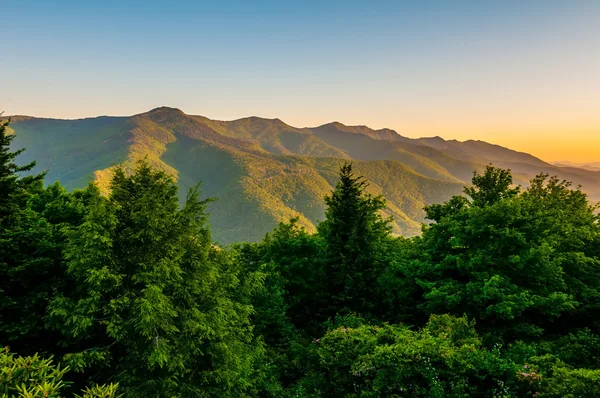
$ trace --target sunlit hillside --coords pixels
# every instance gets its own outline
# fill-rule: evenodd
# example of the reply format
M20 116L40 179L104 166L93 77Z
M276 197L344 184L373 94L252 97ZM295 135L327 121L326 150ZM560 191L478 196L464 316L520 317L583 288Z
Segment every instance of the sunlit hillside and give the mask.
M200 182L203 196L218 198L208 209L216 240L225 243L242 240L256 241L280 222L297 216L301 225L311 232L324 215L323 197L333 189L339 165L346 160L353 160L356 170L370 181L368 193L385 195L388 202L385 215L394 217L394 232L407 236L418 234L424 218L423 206L443 201L460 192L475 171L481 171L489 163L512 170L518 184L524 184L541 171L581 184L592 199L600 199L600 171L571 167L557 167L530 155L480 141L446 141L440 138L408 139L390 129L374 130L364 126L347 126L336 122L313 128L298 128L290 126L280 120L253 117L230 121L215 121L202 116L187 115L178 109L164 107L130 117L102 117L74 120L44 119L18 116L12 117L11 127L17 135L12 147L27 149L18 160L24 163L37 159L36 172L47 170L46 182L59 181L70 189L83 187L93 179L105 191L114 165L122 164L131 170L138 160L144 159L173 176L182 188L180 195L184 196L189 188Z

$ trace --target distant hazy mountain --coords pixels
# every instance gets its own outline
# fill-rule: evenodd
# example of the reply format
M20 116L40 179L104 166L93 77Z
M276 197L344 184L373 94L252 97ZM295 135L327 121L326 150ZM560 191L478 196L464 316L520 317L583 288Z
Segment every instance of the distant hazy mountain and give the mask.
M600 162L577 163L576 162L564 161L558 161L556 162L552 162L552 164L558 167L578 168L593 171L600 171Z
M323 198L335 185L339 165L345 160L353 160L357 172L369 179L369 192L384 195L388 201L386 214L395 217L395 232L410 236L419 233L424 205L443 201L462 190L462 186L470 180L474 170L481 170L490 163L513 170L518 183L523 183L541 171L582 184L593 199L600 199L600 172L571 167L558 167L527 154L479 141L447 141L438 137L415 139L406 138L389 129L374 130L364 126L347 126L336 122L313 128L298 128L290 126L280 120L253 117L230 121L218 121L199 116L187 115L177 109L162 107L149 112L129 117L102 117L74 120L45 119L21 116L13 116L11 126L15 133L14 148L28 148L19 159L24 163L35 159L38 163L36 171L48 170L47 182L58 180L68 188L84 187L92 178L105 189L115 163L132 168L136 161L144 158L175 177L180 184L182 198L190 187L202 181L201 189L204 195L219 198L210 208L215 238L222 243L245 240L258 240L279 222L298 216L302 225L311 231L324 214Z

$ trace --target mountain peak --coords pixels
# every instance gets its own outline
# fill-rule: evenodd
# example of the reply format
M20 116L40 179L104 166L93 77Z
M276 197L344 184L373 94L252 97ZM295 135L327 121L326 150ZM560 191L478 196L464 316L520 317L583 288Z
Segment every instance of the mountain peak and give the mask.
M316 128L331 128L342 129L346 127L348 127L347 126L337 121L332 121L334 122L327 123L319 126Z
M170 114L185 115L185 113L181 110L177 108L169 107L165 106L161 106L153 109L146 113L151 114Z

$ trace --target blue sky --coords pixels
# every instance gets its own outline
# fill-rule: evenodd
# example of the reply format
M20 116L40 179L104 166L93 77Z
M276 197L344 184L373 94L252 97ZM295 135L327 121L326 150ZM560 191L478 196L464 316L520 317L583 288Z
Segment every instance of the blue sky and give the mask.
M600 160L600 109L600 0L376 1L209 1L26 1L0 0L2 58L0 64L2 83L1 109L10 114L73 118L105 114L129 116L164 104L217 119L233 119L251 115L277 117L295 126L312 126L336 120L349 124L366 124L375 128L390 127L407 136L437 135L460 139L477 138L536 153L547 159Z

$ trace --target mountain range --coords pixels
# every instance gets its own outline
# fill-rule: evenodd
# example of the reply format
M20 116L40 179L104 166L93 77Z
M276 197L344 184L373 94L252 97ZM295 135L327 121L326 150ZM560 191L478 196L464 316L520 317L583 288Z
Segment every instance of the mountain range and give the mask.
M567 161L559 161L555 162L552 162L553 165L560 167L571 167L579 168L592 171L600 171L600 162L594 162L582 163Z
M339 165L345 161L352 161L357 172L369 180L368 191L373 194L383 194L389 202L384 214L394 217L394 232L408 236L419 234L424 215L423 206L441 202L462 191L475 171L481 171L489 164L512 169L517 184L524 184L536 174L543 172L581 184L592 200L600 200L600 169L579 167L573 164L550 164L531 155L481 141L445 140L439 137L411 139L389 129L374 130L365 126L348 126L335 122L312 128L295 128L280 120L252 117L231 121L219 121L200 116L188 115L178 109L162 107L130 117L100 117L72 120L12 116L10 128L16 135L12 146L27 149L18 159L21 163L37 160L36 172L48 170L47 182L59 181L69 189L84 187L92 179L106 192L112 169L118 164L130 170L142 158L171 175L178 181L182 200L190 187L200 182L203 196L218 198L208 209L215 239L222 243L259 240L279 222L298 216L300 225L311 231L324 216L324 198L335 186Z

